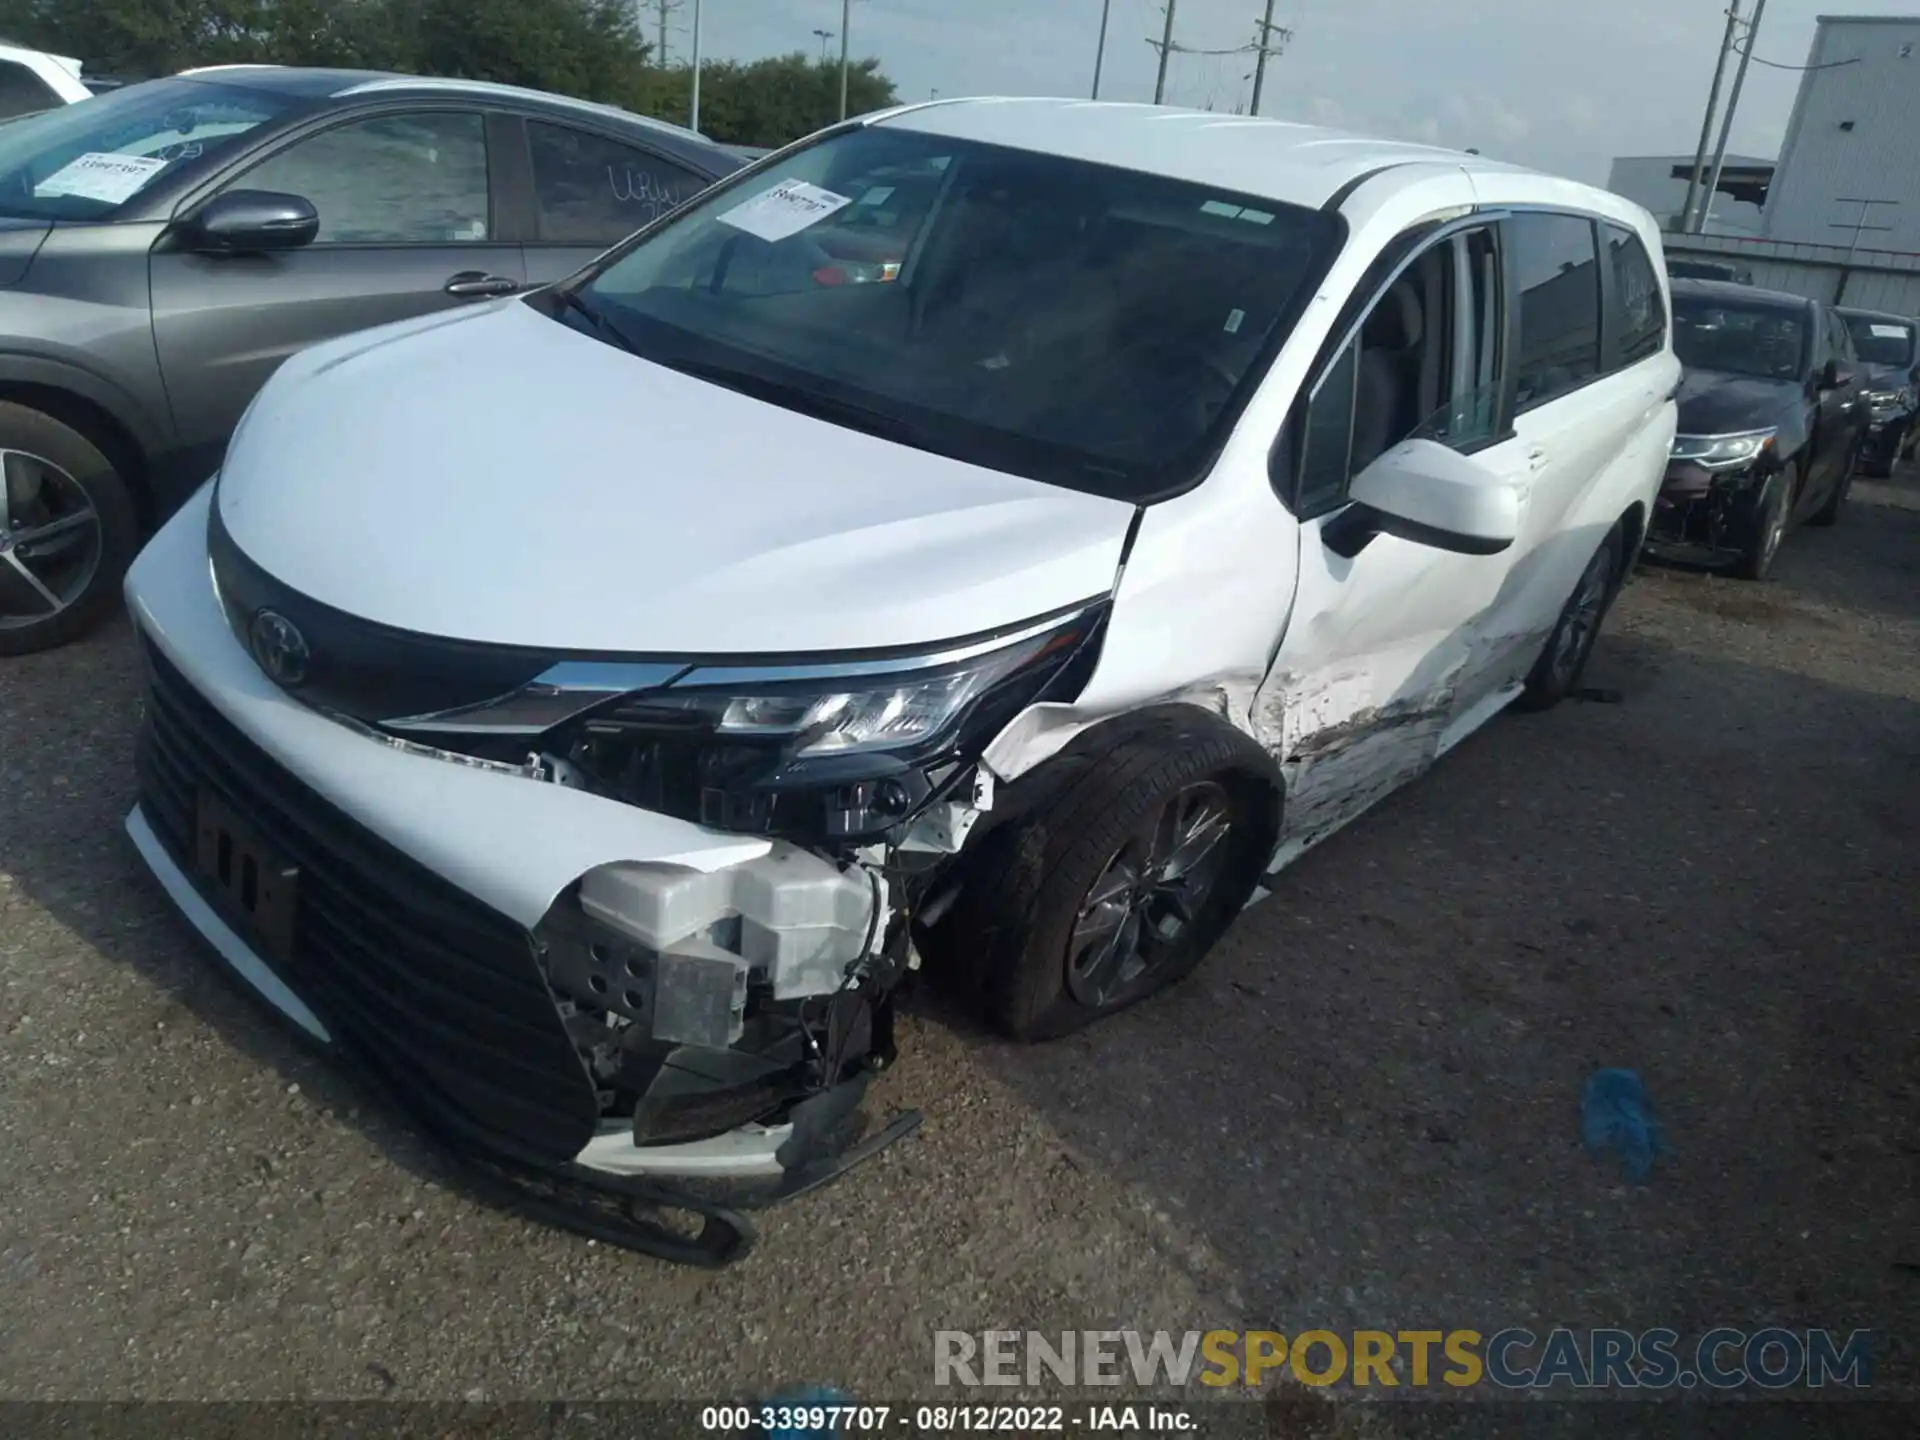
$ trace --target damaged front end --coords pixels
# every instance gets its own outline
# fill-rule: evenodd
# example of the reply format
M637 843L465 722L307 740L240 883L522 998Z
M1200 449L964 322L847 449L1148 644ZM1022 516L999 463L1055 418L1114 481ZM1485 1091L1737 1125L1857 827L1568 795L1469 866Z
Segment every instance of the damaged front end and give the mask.
M515 773L768 844L758 857L707 870L637 856L591 869L559 894L532 934L539 967L596 1094L600 1128L579 1164L610 1176L729 1182L737 1204L759 1205L820 1183L914 1126L914 1114L849 1150L850 1119L869 1080L893 1061L893 1001L919 962L913 939L918 914L992 803L994 777L978 756L1013 716L1037 701L1069 701L1082 690L1095 661L1108 607L1102 602L934 654L789 666L559 666L498 701L355 727L398 748Z

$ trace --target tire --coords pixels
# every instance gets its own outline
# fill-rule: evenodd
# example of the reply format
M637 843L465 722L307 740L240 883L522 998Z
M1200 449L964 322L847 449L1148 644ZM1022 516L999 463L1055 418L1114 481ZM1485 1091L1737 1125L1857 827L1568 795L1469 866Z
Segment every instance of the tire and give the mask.
M1032 811L986 838L952 913L942 924L949 964L967 953L989 1021L1015 1040L1034 1041L1065 1035L1149 997L1190 973L1244 906L1270 856L1278 826L1268 758L1251 739L1203 722L1180 722L1120 738L1040 801ZM1199 822L1211 806L1225 826L1211 846L1191 855L1183 878L1150 883L1151 865L1180 849L1166 844L1170 820ZM1094 943L1108 918L1116 955L1124 942L1132 951L1101 974L1108 952ZM1185 921L1175 912L1174 893L1200 894ZM1101 900L1123 885L1126 893Z
M1793 500L1805 479L1805 460L1791 470L1782 470L1768 481L1766 500L1756 532L1744 552L1731 568L1731 573L1740 578L1758 582L1766 580L1790 525Z
M81 433L41 412L13 402L0 404L0 481L5 487L5 507L0 519L0 655L21 655L63 646L94 628L117 601L121 580L138 546L138 522L129 487L107 456Z
M1813 526L1830 527L1837 522L1856 473L1860 468L1862 453L1861 448L1856 448L1828 498L1817 511L1808 517L1806 523ZM1888 476L1892 475L1893 466L1890 459L1885 471Z
M1522 694L1515 700L1515 708L1537 713L1558 704L1577 688L1621 579L1623 537L1617 525L1596 549L1569 596L1538 658L1525 680Z

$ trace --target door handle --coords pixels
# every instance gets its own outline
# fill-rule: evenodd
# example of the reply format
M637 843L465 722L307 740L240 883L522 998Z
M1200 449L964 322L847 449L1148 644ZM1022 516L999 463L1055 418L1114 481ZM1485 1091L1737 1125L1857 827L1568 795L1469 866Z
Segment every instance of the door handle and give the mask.
M490 275L480 271L462 271L449 278L443 288L446 294L461 298L480 298L504 296L515 293L520 287L519 282L507 277Z
M1528 451L1526 456L1529 472L1537 472L1546 467L1549 458L1547 452L1543 448L1535 447Z

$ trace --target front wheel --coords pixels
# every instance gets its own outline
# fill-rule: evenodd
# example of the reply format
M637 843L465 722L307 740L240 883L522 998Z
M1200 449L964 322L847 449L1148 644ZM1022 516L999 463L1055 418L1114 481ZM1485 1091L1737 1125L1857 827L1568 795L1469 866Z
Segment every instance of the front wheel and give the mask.
M1834 525L1838 519L1856 473L1860 468L1865 442L1861 443L1850 455L1830 494L1819 509L1806 519L1809 525L1826 527ZM1893 468L1890 458L1885 472L1890 475Z
M117 598L119 581L137 546L136 518L128 488L107 457L81 433L43 413L12 402L0 402L0 655L19 655L53 648L73 640L97 623Z
M973 947L991 1020L1014 1039L1037 1040L1061 1036L1143 1000L1190 973L1244 906L1274 844L1271 788L1256 776L1266 759L1249 738L1183 726L1180 732L1125 740L1096 759L1024 819L988 839L953 915L944 923L954 951Z
M1732 570L1737 577L1761 582L1767 578L1787 530L1793 505L1793 498L1799 488L1797 481L1804 479L1804 463L1798 470L1780 470L1767 483L1754 532Z
M1615 591L1622 561L1622 535L1617 527L1605 537L1588 562L1567 601L1542 652L1525 681L1523 692L1515 703L1521 710L1540 711L1559 703L1575 690L1594 646Z

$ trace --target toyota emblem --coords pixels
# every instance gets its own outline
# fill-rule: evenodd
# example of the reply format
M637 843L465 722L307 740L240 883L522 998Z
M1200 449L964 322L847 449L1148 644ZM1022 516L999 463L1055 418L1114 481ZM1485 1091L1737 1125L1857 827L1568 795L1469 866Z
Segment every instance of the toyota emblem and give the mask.
M298 685L306 676L310 655L306 640L298 628L289 620L276 612L262 609L254 616L250 629L253 654L264 672L278 684L289 687Z

